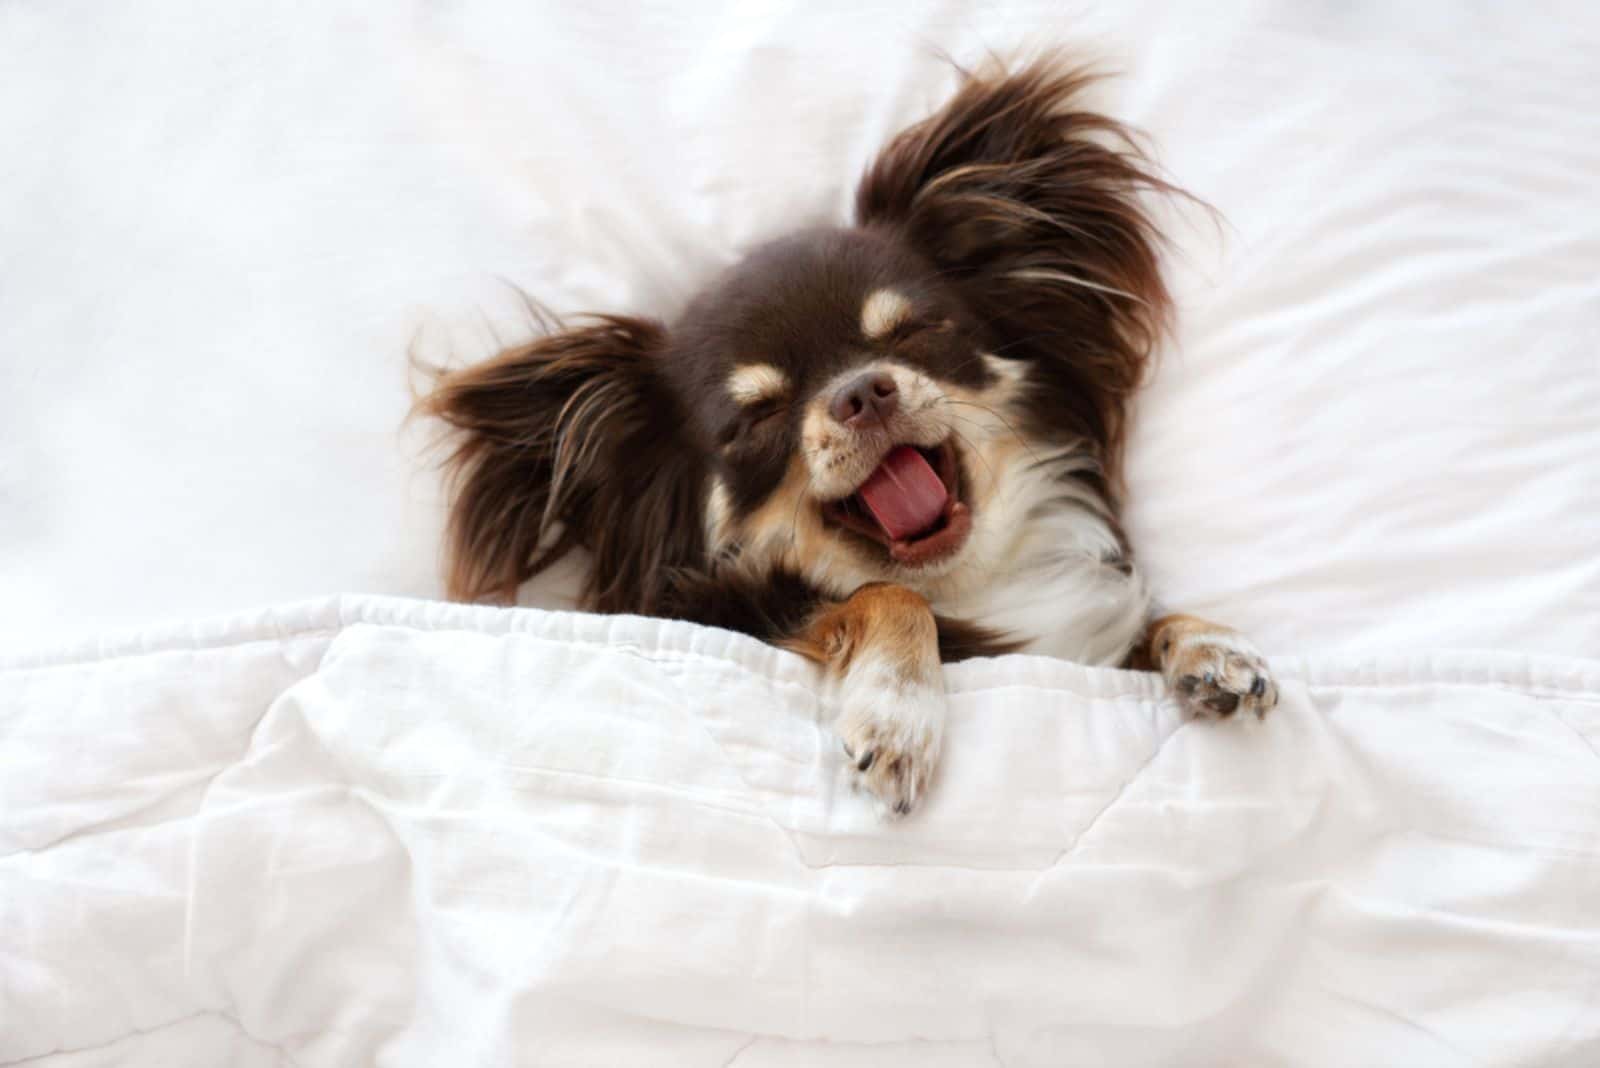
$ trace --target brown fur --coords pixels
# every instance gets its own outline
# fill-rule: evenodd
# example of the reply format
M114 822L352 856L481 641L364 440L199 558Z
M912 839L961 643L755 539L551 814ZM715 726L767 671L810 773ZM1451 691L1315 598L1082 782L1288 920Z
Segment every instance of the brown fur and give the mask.
M1141 642L1129 655L1129 665L1140 670L1159 670L1163 659L1170 655L1174 641L1181 637L1217 628L1201 618L1184 614L1170 614L1151 621Z
M447 544L447 589L452 598L511 600L519 585L579 545L595 558L584 589L585 604L601 612L651 611L659 604L668 571L700 564L705 550L701 521L703 464L680 437L684 418L672 393L660 384L659 357L666 333L659 323L639 318L603 317L588 325L558 332L474 366L443 375L418 407L457 430L448 462L454 485Z
M836 675L846 672L857 653L868 647L885 659L905 682L924 678L939 667L938 629L928 600L903 587L885 583L873 583L861 587L846 601L821 608L799 634L779 644L829 668Z
M1140 383L1171 314L1171 301L1160 272L1156 230L1140 199L1143 192L1181 193L1160 177L1125 126L1076 105L1094 76L1048 56L1003 77L970 75L955 97L930 118L904 131L883 150L857 189L857 217L861 225L893 227L959 284L972 311L997 332L996 355L1033 362L1033 375L1049 381L1033 411L1033 430L1051 438L1069 432L1097 446L1103 467L1114 480L1119 470L1127 400Z

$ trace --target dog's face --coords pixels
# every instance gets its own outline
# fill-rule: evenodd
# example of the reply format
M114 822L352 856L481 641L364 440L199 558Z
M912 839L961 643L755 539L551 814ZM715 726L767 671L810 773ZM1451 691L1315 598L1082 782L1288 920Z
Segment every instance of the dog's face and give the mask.
M868 580L892 580L915 586L953 574L972 556L973 535L1020 440L1013 429L1024 413L1010 411L1024 366L999 357L957 289L943 282L938 269L888 232L828 230L799 234L758 249L692 303L671 332L662 360L666 376L691 425L690 445L704 456L705 529L710 553L737 554L745 566L788 565L825 589L851 589Z
M874 580L895 581L932 596L956 592L1006 564L1008 549L1048 503L1071 497L1108 512L1126 399L1137 384L1168 307L1141 191L1164 188L1119 126L1075 106L1084 77L1042 62L999 80L971 79L944 109L889 144L860 183L854 227L801 232L754 250L689 304L673 324L616 315L559 331L443 379L423 406L456 428L450 589L458 597L510 596L518 584L576 545L593 552L585 605L604 611L656 612L682 573L732 565L760 574L780 567L835 595Z

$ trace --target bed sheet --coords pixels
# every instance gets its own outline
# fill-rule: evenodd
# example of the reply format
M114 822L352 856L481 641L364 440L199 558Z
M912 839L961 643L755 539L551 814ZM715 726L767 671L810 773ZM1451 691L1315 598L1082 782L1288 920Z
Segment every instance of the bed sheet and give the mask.
M564 313L595 309L672 315L698 282L758 240L796 225L843 220L854 181L878 144L937 104L954 82L940 49L962 59L1061 42L1116 72L1097 102L1148 132L1170 174L1221 213L1169 213L1181 326L1138 413L1130 457L1131 535L1167 604L1234 621L1276 654L1477 647L1586 656L1600 649L1600 194L1600 10L1581 2L1537 5L961 2L789 5L321 2L149 0L113 5L12 0L0 16L0 640L9 646L331 592L436 595L441 501L418 427L407 427L407 353L465 362L528 334L517 287ZM559 606L563 584L550 582L524 599Z

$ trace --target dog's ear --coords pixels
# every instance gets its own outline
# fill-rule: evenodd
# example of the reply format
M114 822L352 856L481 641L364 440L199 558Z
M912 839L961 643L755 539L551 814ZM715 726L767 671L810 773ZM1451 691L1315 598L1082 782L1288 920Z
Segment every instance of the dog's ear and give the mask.
M686 420L659 367L667 336L661 323L637 318L602 317L584 326L562 330L463 370L441 374L432 392L418 402L420 412L443 419L454 431L448 461L453 493L447 536L447 588L453 598L511 600L519 585L579 545L593 554L583 591L584 607L603 612L650 612L672 573L703 560L703 472L698 452L681 439Z
M958 287L980 321L992 324L995 351L1000 357L1029 361L1058 431L1061 422L1104 449L1103 462L1114 471L1122 435L1124 402L1140 381L1169 316L1169 297L1159 270L1156 232L1140 198L1149 191L1178 192L1156 175L1127 129L1110 119L1082 109L1078 100L1092 76L1047 57L1009 74L967 75L961 89L940 111L894 138L868 170L857 191L857 222L894 228Z

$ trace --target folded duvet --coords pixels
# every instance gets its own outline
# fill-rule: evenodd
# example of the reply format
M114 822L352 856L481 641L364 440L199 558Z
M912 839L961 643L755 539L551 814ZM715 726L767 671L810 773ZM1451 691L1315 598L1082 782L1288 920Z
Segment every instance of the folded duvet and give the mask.
M1283 703L1265 722L1186 723L1150 676L1016 656L952 666L946 756L925 809L887 825L843 781L830 704L805 662L742 637L671 622L348 597L120 638L8 662L0 685L0 1062L48 1065L1166 1065L1600 1065L1600 663L1489 653L1279 664Z

